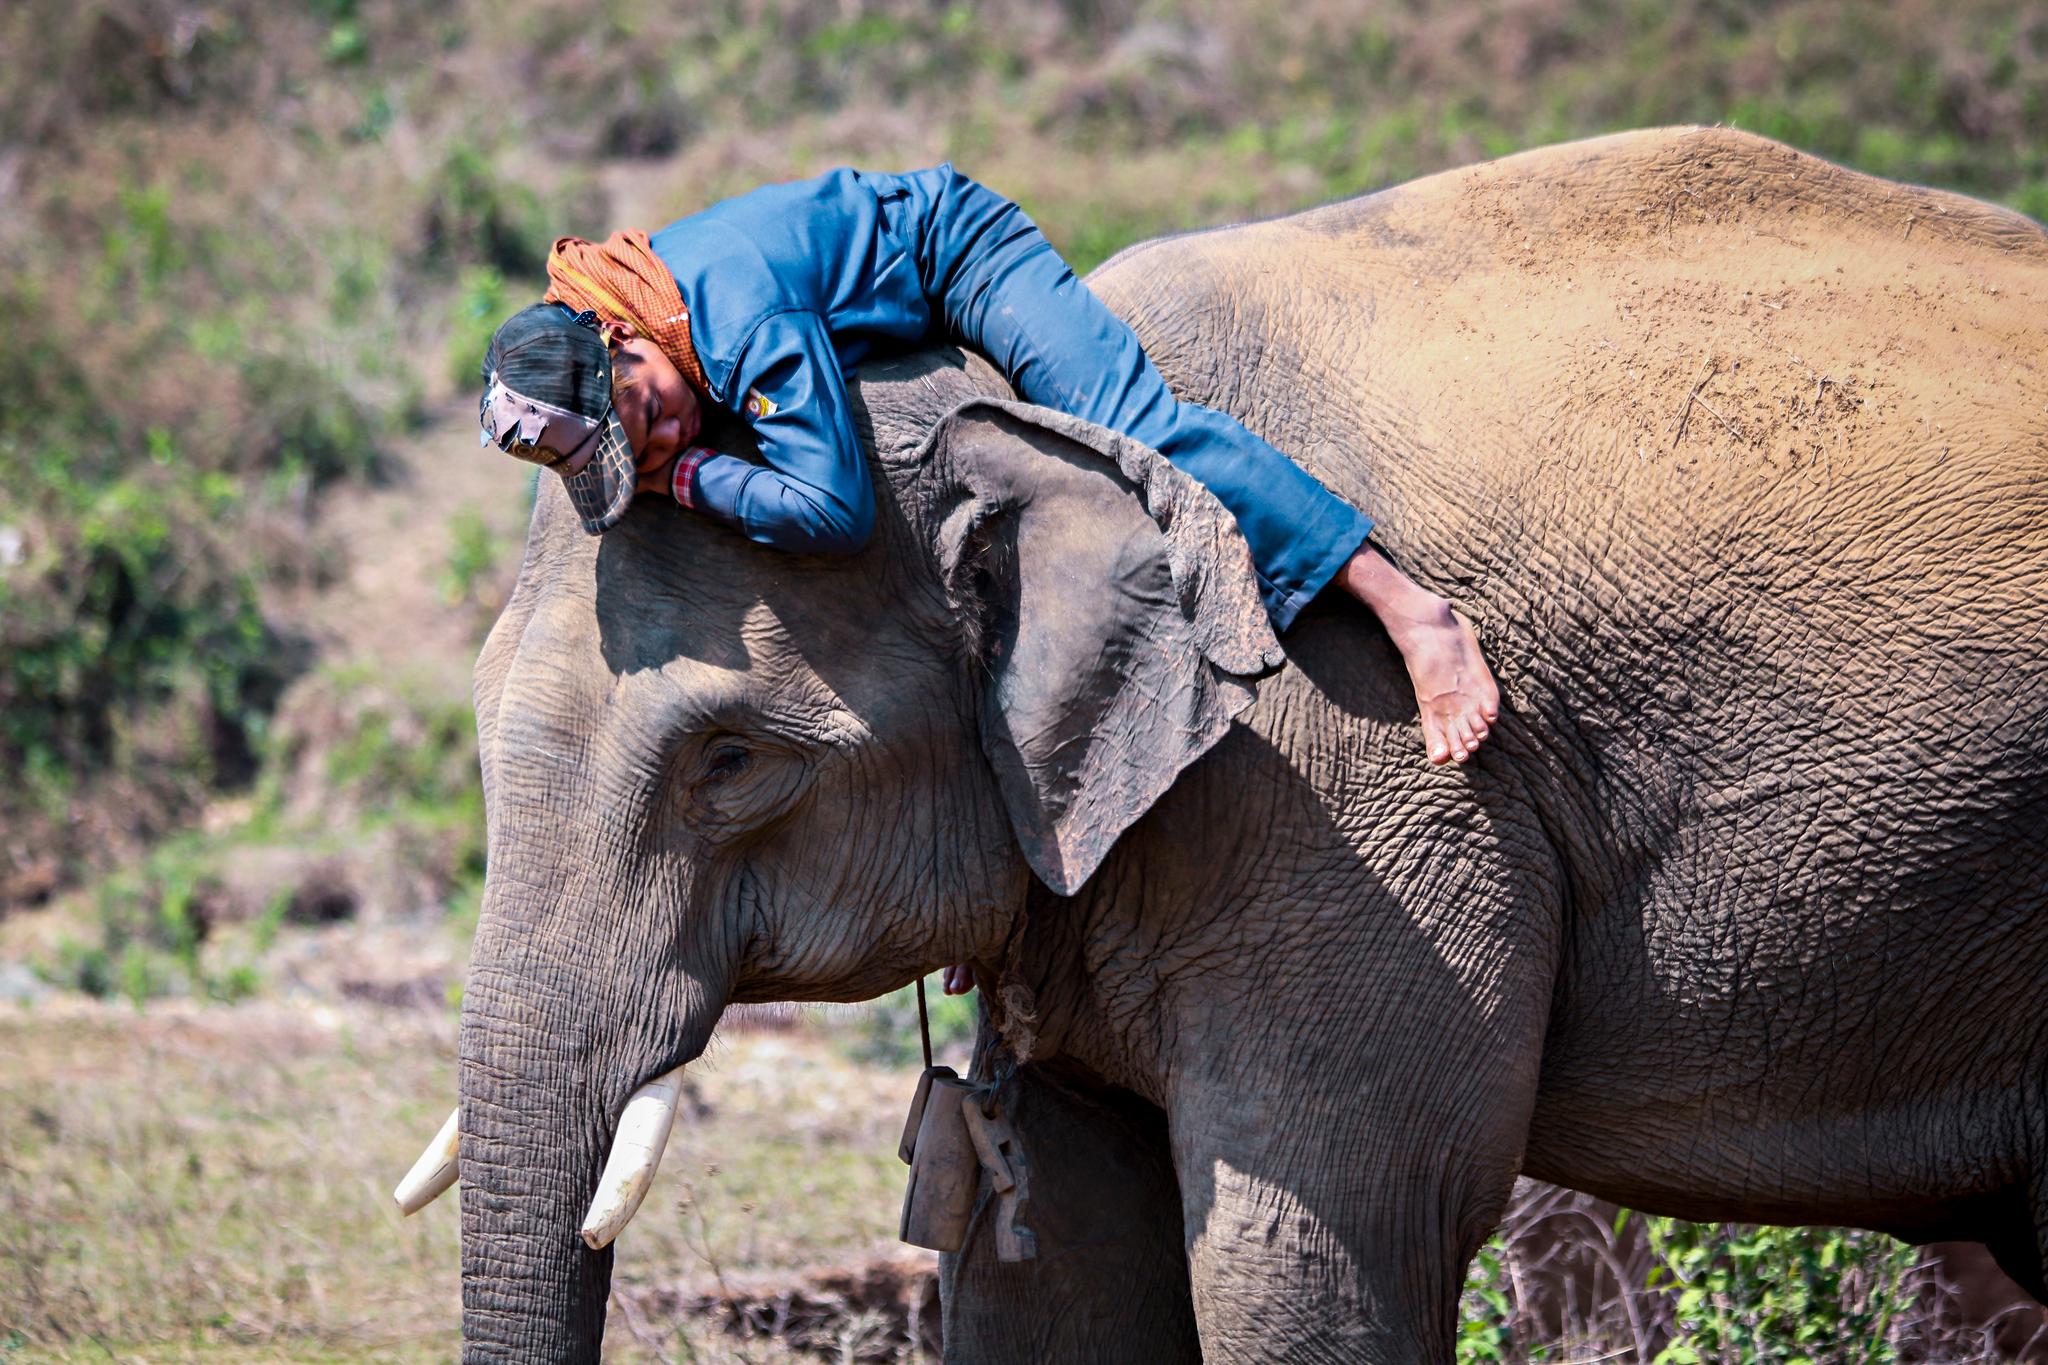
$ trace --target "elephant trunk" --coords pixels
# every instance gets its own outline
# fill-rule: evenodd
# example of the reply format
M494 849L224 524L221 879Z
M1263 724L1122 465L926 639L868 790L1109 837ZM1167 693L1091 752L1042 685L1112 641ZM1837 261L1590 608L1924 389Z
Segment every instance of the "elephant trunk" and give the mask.
M683 1064L700 1055L721 1013L724 994L687 971L648 972L631 948L554 936L537 924L526 880L506 875L511 895L488 887L464 1000L460 1050L459 1176L461 1192L465 1361L598 1361L613 1258L609 1244L633 1216L654 1179L681 1097Z
M563 739L546 697L502 696L496 713L506 717L488 749L520 758L512 769L485 762L490 862L462 1007L458 1111L465 1361L596 1362L600 1357L613 1256L608 1243L630 1219L653 1179L681 1088L680 1067L700 1056L731 993L732 925L716 912L683 913L698 903L697 869L681 862L628 857L612 824L586 816L631 808L624 778L591 771L580 747ZM441 1175L432 1159L400 1188L401 1203L428 1196Z
M462 1042L461 1175L464 1362L597 1362L600 1354L613 1257L609 1248L593 1250L578 1236L606 1151L610 1115L597 1112L597 1093L577 1051L519 1017L505 1019L466 1006Z

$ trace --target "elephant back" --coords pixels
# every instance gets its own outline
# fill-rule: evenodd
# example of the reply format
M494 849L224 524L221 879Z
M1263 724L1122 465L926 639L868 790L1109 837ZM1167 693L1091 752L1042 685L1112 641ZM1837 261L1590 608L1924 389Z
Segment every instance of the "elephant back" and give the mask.
M1934 636L2011 638L2048 623L2048 232L2024 216L1956 194L1883 181L1733 129L1685 128L1629 133L1528 152L1269 222L1166 239L1123 252L1089 278L1183 394L1227 409L1380 520L1376 538L1420 574L1488 619L1506 655L1548 653L1557 672L1603 667L1623 630L1700 648L1732 643L1789 655L1833 640L1875 681L1891 676L1879 644L1904 621L1940 616ZM1728 617L1741 615L1742 639L1728 641Z

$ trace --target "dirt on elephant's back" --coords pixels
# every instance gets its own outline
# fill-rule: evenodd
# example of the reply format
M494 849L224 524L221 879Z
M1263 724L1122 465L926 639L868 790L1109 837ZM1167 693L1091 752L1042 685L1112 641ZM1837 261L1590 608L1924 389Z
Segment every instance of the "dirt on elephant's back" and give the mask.
M1903 421L1945 431L1944 415L1999 414L2018 391L2042 389L2040 308L2048 302L2048 238L2018 215L1957 196L1863 177L1768 141L1722 130L1628 136L1585 145L1580 173L1563 183L1507 174L1507 162L1458 174L1459 218L1476 218L1491 241L1496 268L1522 287L1457 310L1453 326L1556 359L1551 389L1601 399L1602 416L1641 460L1693 449L1746 448L1765 464L1803 465L1852 451L1868 422ZM1568 341L1561 347L1529 347L1546 336Z
M1568 502L1578 526L1675 518L1707 532L1732 529L1778 510L1777 528L1826 514L1835 526L1874 525L1898 490L1981 509L1986 486L2041 486L2048 471L2048 234L2023 216L1960 196L1862 176L1762 138L1717 128L1624 134L1510 157L1233 234L1187 240L1216 274L1242 276L1249 257L1273 306L1337 317L1368 291L1372 310L1364 344L1308 352L1284 380L1356 409L1370 428L1358 454L1307 451L1316 473L1375 508L1385 525L1436 524L1445 545L1490 543Z

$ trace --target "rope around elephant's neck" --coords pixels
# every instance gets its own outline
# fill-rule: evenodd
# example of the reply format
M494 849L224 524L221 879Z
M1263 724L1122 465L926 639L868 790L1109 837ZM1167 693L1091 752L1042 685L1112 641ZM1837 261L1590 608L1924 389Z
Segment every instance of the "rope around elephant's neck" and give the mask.
M924 1067L928 1071L933 1067L933 1058L925 992L924 979L921 975L916 982L917 1007Z

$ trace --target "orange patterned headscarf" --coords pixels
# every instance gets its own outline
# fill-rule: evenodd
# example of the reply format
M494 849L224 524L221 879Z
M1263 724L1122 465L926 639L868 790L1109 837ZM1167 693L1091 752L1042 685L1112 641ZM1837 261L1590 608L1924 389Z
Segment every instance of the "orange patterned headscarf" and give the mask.
M708 384L691 340L689 313L672 272L652 251L649 235L644 229L615 231L602 245L571 236L556 240L546 265L550 283L543 302L562 302L575 309L593 311L604 321L630 323L639 334L652 340L696 389L708 393Z

